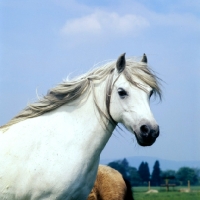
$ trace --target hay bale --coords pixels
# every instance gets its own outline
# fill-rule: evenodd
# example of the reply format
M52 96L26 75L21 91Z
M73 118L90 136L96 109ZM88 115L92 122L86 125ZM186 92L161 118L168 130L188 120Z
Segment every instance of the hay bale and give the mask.
M146 194L151 193L158 193L158 190L152 189L151 189L145 193L148 193Z
M190 192L190 189L186 188L182 188L178 191L188 193Z

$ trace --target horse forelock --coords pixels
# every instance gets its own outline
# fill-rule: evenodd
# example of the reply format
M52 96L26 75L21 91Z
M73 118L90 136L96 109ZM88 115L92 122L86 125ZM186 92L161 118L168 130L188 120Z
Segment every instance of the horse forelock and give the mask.
M55 87L49 90L49 92L45 96L41 98L36 102L29 105L16 116L12 119L6 124L0 127L0 130L5 131L12 125L24 120L30 118L36 117L53 110L65 104L73 103L77 99L82 96L85 92L89 90L93 92L94 102L101 116L116 125L117 123L115 122L110 114L109 108L110 106L110 100L113 87L113 83L117 80L113 80L113 72L116 65L116 61L112 61L98 68L96 68L70 81L65 81L59 84ZM125 76L127 80L138 87L142 88L136 83L132 80L131 75L135 75L136 76L147 84L161 97L161 90L159 86L158 78L147 65L140 62L137 62L132 59L126 59L126 69L122 72ZM94 93L94 82L97 81L101 82L105 80L108 76L108 81L106 87L105 101L106 107L106 113L103 112L98 105L96 97Z
M145 91L145 89L142 84L135 82L132 76L133 75L134 75L152 88L155 96L158 95L161 101L162 97L161 84L161 80L149 66L145 63L141 62L137 62L137 63L131 60L130 59L128 63L127 61L127 65L123 73L124 73L126 79L132 84Z

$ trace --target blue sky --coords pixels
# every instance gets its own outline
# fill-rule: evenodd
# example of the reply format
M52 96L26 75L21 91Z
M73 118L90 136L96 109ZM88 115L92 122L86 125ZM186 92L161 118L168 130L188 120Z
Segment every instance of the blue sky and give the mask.
M179 160L200 160L199 154L200 150L200 86L200 5L198 0L187 1L183 0L172 1L156 0L114 0L93 1L89 0L65 0L27 0L0 0L1 25L0 32L0 125L4 124L26 106L28 102L36 101L36 89L39 94L46 94L47 90L59 83L72 72L72 76L86 72L99 62L111 59L116 59L121 53L126 52L127 57L134 56L142 56L143 52L147 54L150 66L156 71L158 76L163 80L163 102L152 101L151 106L156 119L161 127L161 134L154 145L150 147L140 147L136 142L135 137L126 131L121 133L115 132L103 151L101 157L102 159L111 158L120 158L132 156L151 156L164 159Z

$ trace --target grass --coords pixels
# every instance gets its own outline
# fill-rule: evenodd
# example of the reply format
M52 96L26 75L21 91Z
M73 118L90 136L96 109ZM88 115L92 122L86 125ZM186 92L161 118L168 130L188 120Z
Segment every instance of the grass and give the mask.
M151 189L159 190L158 191L158 193L151 193L147 194L148 188L146 187L134 187L133 189L134 199L137 200L200 200L200 186L192 186L190 192L188 193L178 191L182 188L188 189L186 188L188 187L176 187L174 190L170 188L170 191L166 192L165 188L157 187L151 187Z

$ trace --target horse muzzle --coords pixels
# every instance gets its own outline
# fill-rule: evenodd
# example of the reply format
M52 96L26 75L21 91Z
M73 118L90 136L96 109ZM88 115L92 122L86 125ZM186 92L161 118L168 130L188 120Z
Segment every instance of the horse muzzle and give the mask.
M151 126L153 125L147 124L141 124L143 125L139 126L139 130L134 131L138 144L142 146L150 146L155 142L157 137L158 137L160 132L159 130L159 126L157 125Z

